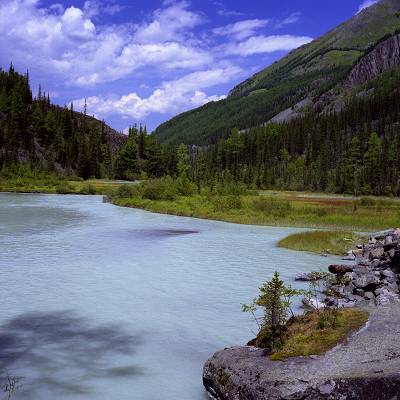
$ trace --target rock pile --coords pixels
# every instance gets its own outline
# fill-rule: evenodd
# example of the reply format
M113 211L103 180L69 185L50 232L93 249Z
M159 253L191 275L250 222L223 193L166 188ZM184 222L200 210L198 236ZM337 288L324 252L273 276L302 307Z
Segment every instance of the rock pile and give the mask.
M371 236L367 244L359 245L351 252L355 259L354 265L331 265L328 270L337 275L342 283L333 285L332 288L339 296L327 297L324 302L329 306L334 306L347 307L360 306L383 305L400 302L400 229L391 229L386 231L376 233Z

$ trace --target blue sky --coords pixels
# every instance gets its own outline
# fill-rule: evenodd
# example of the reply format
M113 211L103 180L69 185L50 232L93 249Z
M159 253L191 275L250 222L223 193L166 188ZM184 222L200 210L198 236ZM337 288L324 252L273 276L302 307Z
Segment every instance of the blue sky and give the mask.
M86 97L89 113L106 120L115 129L122 130L134 123L146 124L151 131L160 123L181 112L224 97L232 87L295 48L317 37L354 15L362 7L372 5L373 0L179 0L74 0L0 0L0 67L7 68L12 61L18 71L29 70L34 89L41 83L43 89L50 92L53 102L63 105L73 101L76 110L81 110Z

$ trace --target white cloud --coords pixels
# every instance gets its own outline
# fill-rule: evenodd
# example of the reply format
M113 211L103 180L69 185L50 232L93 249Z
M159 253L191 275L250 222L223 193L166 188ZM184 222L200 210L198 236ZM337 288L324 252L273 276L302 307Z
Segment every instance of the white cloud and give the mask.
M266 19L252 19L250 20L243 20L223 27L215 28L213 31L214 34L222 36L227 36L235 38L237 40L242 40L249 37L254 35L256 31L266 26L270 21Z
M200 71L189 74L177 80L165 82L148 97L144 98L140 97L137 93L133 92L120 97L112 96L105 98L98 96L93 96L86 99L89 114L94 114L99 117L104 117L110 115L120 115L127 118L138 119L142 119L152 113L158 113L162 114L180 112L192 108L200 106L208 102L221 100L226 97L216 95L208 96L203 90L220 84L229 82L233 78L238 76L243 72L239 67L229 66L228 67L209 70ZM74 100L74 104L78 109L83 107L85 100L81 99Z
M371 6L377 3L380 0L365 0L359 7L357 13L357 14L361 12L363 10L370 7Z
M225 46L224 52L228 55L247 56L264 53L270 53L278 51L289 51L314 40L310 37L304 36L282 35L274 35L270 36L254 36L240 43L231 43Z
M299 21L301 14L300 12L294 12L287 17L282 20L276 24L276 27L279 28L284 27L284 26L293 24Z
M179 41L186 38L188 31L200 24L205 20L201 15L188 10L189 4L187 1L181 1L177 2L167 1L163 3L168 7L166 8L158 9L153 14L150 22L142 24L139 26L135 35L135 41L141 43L148 43L172 41L172 40Z
M163 8L155 11L150 21L134 27L122 25L110 26L96 26L91 17L98 15L104 5L93 0L87 0L82 9L72 6L65 9L58 3L47 9L39 8L38 0L5 0L0 3L0 61L7 65L11 62L26 64L30 67L45 68L50 73L59 73L69 84L80 85L93 85L98 83L116 80L127 76L140 68L153 68L162 70L177 69L197 69L213 61L211 53L190 41L191 29L202 21L202 17L188 10L188 4L184 2L173 3L168 1Z

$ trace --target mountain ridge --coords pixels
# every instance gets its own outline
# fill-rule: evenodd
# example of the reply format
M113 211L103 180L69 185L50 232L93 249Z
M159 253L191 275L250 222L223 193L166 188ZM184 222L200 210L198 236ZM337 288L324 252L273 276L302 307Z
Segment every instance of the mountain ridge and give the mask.
M292 51L286 56L233 88L227 98L221 101L208 103L202 107L183 113L162 124L154 131L154 135L163 143L174 144L181 142L189 144L206 144L215 142L220 138L227 137L232 128L246 129L263 124L308 97L315 99L331 90L345 80L352 67L384 37L395 33L400 27L400 0L381 0L380 2L366 9L315 40Z

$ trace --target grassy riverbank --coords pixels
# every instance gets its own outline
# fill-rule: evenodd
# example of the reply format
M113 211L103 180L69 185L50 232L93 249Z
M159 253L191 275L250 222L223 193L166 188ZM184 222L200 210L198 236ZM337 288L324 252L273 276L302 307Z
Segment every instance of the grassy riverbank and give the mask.
M346 309L342 310L332 310L322 311L318 313L308 313L296 317L293 322L288 325L283 346L269 357L273 360L282 360L291 357L318 355L324 353L338 344L343 342L353 333L360 329L368 320L368 313L360 309ZM334 323L331 322L330 314L335 313Z
M218 220L243 224L333 229L349 232L378 230L400 225L400 203L394 200L352 199L344 199L333 196L320 198L296 197L289 199L286 193L270 195L264 193L263 195L221 196L196 195L190 196L179 196L172 200L151 200L139 194L127 197L123 196L116 196L111 199L113 203L120 206L146 209L153 212ZM316 239L304 237L305 240Z
M266 191L248 191L231 187L212 191L203 187L198 195L192 184L182 183L169 179L146 182L142 185L135 185L130 182L103 180L83 180L73 177L66 177L40 172L26 171L19 174L0 175L0 191L6 192L77 194L101 194L109 196L112 203L119 206L145 209L153 212L253 225L281 226L330 229L323 232L309 232L290 236L279 243L280 247L319 253L342 254L352 246L357 237L352 232L374 231L400 225L400 203L397 199L383 198L358 198L317 193Z
M323 254L340 255L344 255L350 248L354 248L357 243L361 241L362 236L351 232L337 230L339 231L318 231L304 232L290 235L278 242L278 247L286 248L294 250L311 252Z

